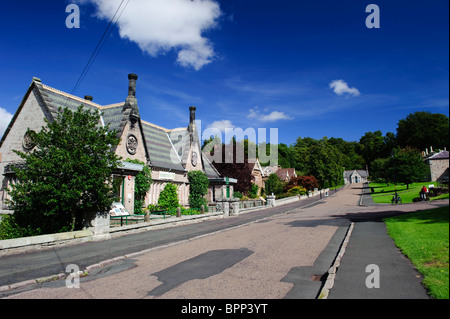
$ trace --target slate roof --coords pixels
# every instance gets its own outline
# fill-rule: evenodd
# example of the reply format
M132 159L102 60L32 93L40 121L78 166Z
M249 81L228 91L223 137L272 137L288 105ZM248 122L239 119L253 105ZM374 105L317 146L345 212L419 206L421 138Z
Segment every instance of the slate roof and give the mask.
M348 178L349 177L355 172L357 172L360 176L364 178L364 177L368 177L369 175L367 171L365 170L346 170L348 171L344 171L344 178Z
M49 119L55 118L59 107L67 107L75 112L81 104L85 109L94 110L99 110L101 113L101 120L99 125L109 125L109 130L117 130L120 136L127 121L129 110L123 111L125 102L103 106L93 102L58 90L45 85L41 83L40 79L34 78L19 108L8 127L2 138L1 144L9 131L29 94L35 88L37 88L37 92L47 108L44 112ZM141 120L142 129L145 140L150 161L150 166L165 170L172 170L186 172L183 164L181 151L184 147L187 138L189 138L188 128L175 129L171 130L163 128L148 122ZM211 178L218 178L220 176L211 163L202 157L205 173Z
M436 160L445 159L449 159L449 152L447 151L442 151L429 157L428 160Z
M282 180L290 180L291 177L292 179L292 176L295 176L295 169L293 168L287 168L283 169L278 169L276 172L277 176Z
M147 147L150 158L151 165L155 167L174 170L185 171L181 161L180 157L179 150L176 149L174 144L169 135L170 131L151 124L144 122L142 123L144 135L147 143ZM181 130L180 135L185 134Z

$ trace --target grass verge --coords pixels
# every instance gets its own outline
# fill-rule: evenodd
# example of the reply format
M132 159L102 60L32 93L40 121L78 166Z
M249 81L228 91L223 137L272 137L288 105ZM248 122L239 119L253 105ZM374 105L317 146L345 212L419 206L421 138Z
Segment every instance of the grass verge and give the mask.
M424 278L422 283L427 289L431 297L437 299L449 299L449 206L392 217L385 219L386 226L389 234L397 246L411 261Z

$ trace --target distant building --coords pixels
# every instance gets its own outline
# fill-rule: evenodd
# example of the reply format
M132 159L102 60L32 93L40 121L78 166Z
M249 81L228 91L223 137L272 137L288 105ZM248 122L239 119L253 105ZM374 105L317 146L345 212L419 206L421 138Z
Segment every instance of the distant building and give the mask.
M260 190L265 187L264 181L264 177L263 170L258 159L257 158L253 158L248 160L248 165L251 176L251 182L258 186L259 190L258 189L258 194L260 194Z
M430 177L431 181L447 181L448 183L449 177L449 152L445 150L444 151L440 151L436 153L433 153L425 157L425 161L428 165L430 170Z
M279 168L276 172L277 175L281 181L286 182L291 181L289 180L293 177L297 177L297 175L294 168Z
M348 171L344 171L343 176L345 184L362 183L368 182L368 178L369 174L367 170L346 170Z

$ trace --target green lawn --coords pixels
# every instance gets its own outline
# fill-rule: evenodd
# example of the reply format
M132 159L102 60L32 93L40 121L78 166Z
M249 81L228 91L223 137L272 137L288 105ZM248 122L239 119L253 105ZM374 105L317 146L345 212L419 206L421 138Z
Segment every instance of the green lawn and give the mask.
M409 185L409 189L408 190L406 184L396 184L398 185L390 184L388 187L386 183L370 183L369 186L374 189L374 193L372 193L372 197L375 203L390 203L396 188L398 194L401 198L403 203L412 203L414 198L420 197L419 193L421 189L424 185L428 188L429 185L437 186L437 182L421 182L419 183L414 183ZM447 196L442 198L448 198Z
M424 278L423 283L432 298L439 299L449 299L449 206L440 208L402 215L385 219L388 232L399 249L408 257Z

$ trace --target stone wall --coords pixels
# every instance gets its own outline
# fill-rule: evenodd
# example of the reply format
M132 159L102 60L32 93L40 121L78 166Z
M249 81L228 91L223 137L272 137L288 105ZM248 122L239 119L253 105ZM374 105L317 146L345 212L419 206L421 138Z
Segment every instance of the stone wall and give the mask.
M431 177L431 181L436 181L441 180L446 175L448 179L448 177L449 159L441 159L437 160L429 160L430 171Z
M24 147L24 137L28 128L37 132L45 125L44 119L45 115L40 103L40 99L35 89L30 92L30 93L26 99L19 114L18 114L14 124L8 133L0 148L1 159L0 166L0 187L2 206L1 208L7 208L4 204L9 197L6 190L10 184L8 178L3 175L5 167L10 164L24 161L18 155L12 151L15 150L25 152L31 150Z

